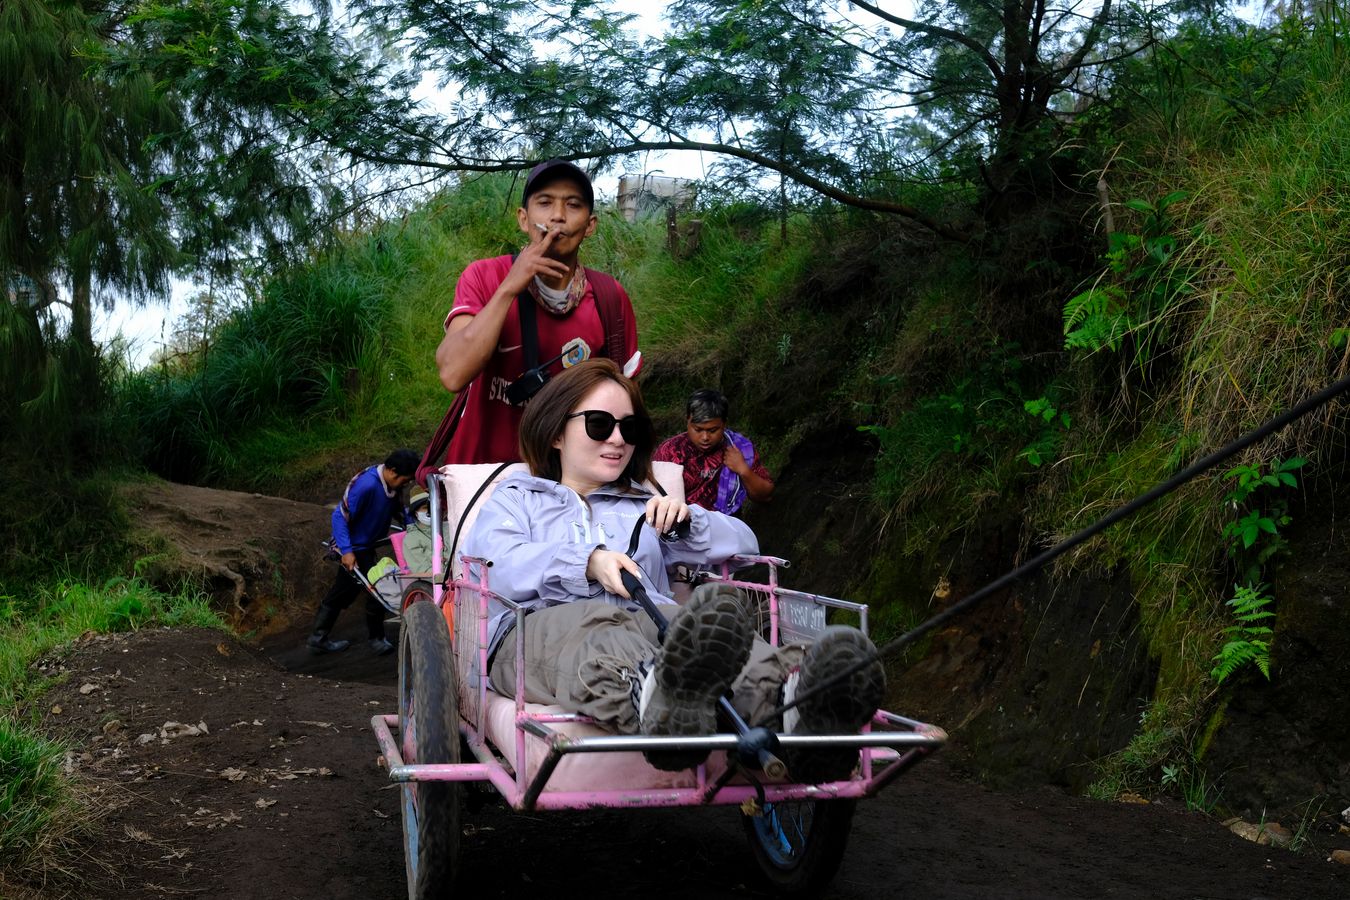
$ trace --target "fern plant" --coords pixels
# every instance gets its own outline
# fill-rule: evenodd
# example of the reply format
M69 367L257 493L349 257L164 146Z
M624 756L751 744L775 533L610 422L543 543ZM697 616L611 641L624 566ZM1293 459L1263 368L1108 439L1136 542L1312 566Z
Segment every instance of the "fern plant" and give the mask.
M1253 585L1235 585L1235 594L1226 604L1231 608L1235 623L1223 630L1227 639L1220 652L1213 657L1216 663L1210 674L1220 684L1236 671L1249 663L1254 664L1268 681L1270 677L1270 646L1269 637L1274 631L1266 623L1276 615L1270 608L1273 598L1265 592L1265 584Z
M1226 525L1223 532L1228 551L1245 583L1236 585L1234 595L1227 603L1236 622L1223 630L1227 640L1216 656L1211 675L1219 684L1248 663L1254 664L1266 678L1270 679L1270 621L1276 615L1270 607L1273 602L1260 578L1272 560L1287 549L1288 542L1280 530L1291 522L1287 500L1277 492L1299 485L1294 472L1306 464L1305 458L1293 457L1287 460L1276 458L1268 464L1240 465L1229 471L1226 477L1237 482L1223 499L1236 517Z
M1117 285L1100 283L1070 299L1065 305L1063 315L1066 348L1093 351L1104 349L1117 350L1125 334L1137 326L1128 307L1128 295Z
M1140 233L1114 232L1108 236L1107 269L1093 286L1071 298L1063 308L1065 347L1093 352L1103 350L1118 351L1129 334L1140 334L1135 364L1145 362L1162 313L1188 288L1184 275L1173 263L1179 242L1171 232L1173 225L1167 208L1189 196L1184 192L1175 190L1153 203L1139 199L1128 200L1124 206L1144 215Z

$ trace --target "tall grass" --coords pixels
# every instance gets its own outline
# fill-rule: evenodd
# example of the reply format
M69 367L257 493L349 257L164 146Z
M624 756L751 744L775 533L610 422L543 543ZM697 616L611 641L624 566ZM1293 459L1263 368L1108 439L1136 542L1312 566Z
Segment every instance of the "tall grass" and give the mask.
M1338 283L1350 264L1350 189L1339 175L1350 163L1350 111L1344 72L1344 46L1327 33L1300 29L1238 42L1224 38L1230 53L1246 52L1223 71L1240 82L1250 68L1235 63L1272 52L1270 42L1283 36L1303 62L1269 87L1266 102L1244 128L1211 131L1194 124L1182 142L1150 128L1127 134L1135 164L1120 189L1128 196L1155 196L1166 190L1183 190L1190 196L1182 216L1189 239L1182 244L1181 264L1189 271L1190 297L1171 312L1172 364L1128 406L1111 404L1126 398L1107 382L1093 392L1103 404L1094 432L1079 431L1073 449L1078 456L1062 469L1065 502L1057 506L1066 526L1098 514L1144 485L1163 479L1181 465L1269 419L1346 372L1346 350L1333 339L1350 317L1350 298ZM1217 501L1223 489L1217 476L1100 540L1089 552L1120 560L1163 545L1187 546L1194 562L1212 556L1222 512ZM1338 425L1327 410L1297 423L1246 454L1246 462L1314 453L1339 441ZM1214 143L1195 143L1195 136L1213 133ZM1199 84L1176 88L1199 94ZM1236 91L1240 85L1220 84L1220 88ZM1216 73L1203 75L1212 88Z
M167 478L190 481L218 478L236 469L239 438L246 430L344 413L350 401L347 385L373 381L382 355L381 327L387 303L369 276L344 266L340 258L330 258L312 266L295 268L268 283L258 299L234 315L217 334L209 351L190 370L175 372L152 368L128 378L122 387L123 422L137 438L142 458Z
M120 418L148 466L167 478L276 492L279 481L302 481L323 472L327 455L382 453L396 445L424 446L451 399L439 384L433 361L458 276L473 259L518 251L523 240L513 219L520 185L507 176L467 178L401 218L343 238L330 251L275 277L219 330L206 354L183 366L157 365L121 382ZM583 248L582 263L618 276L633 300L645 354L660 360L656 402L675 410L693 387L747 378L767 382L803 352L784 360L778 350L802 330L800 346L820 343L809 332L829 333L825 315L784 314L782 299L793 294L809 262L823 255L811 245L809 220L799 218L793 229L807 238L784 247L761 235L767 224L762 216L742 209L716 213L705 223L698 251L678 259L666 251L664 222L627 223L612 209L601 208L597 233Z
M1278 414L1348 372L1343 328L1350 319L1350 299L1342 285L1350 261L1350 190L1341 174L1350 166L1350 102L1347 96L1345 27L1325 20L1314 26L1286 23L1270 33L1247 30L1183 36L1186 66L1175 66L1169 53L1138 66L1131 84L1141 85L1139 110L1112 138L1122 142L1111 180L1118 198L1153 198L1178 189L1189 196L1176 213L1182 227L1176 264L1185 270L1190 292L1166 311L1166 344L1155 349L1152 370L1102 365L1101 355L1071 361L1081 385L1080 426L1067 437L1062 458L1034 494L1030 514L1038 530L1060 536L1088 524L1197 458ZM1207 675L1226 619L1223 603L1234 581L1222 549L1222 528L1232 513L1223 506L1223 471L1195 482L1077 550L1063 566L1127 569L1153 656L1161 663L1154 704L1186 713L1168 720L1168 744L1188 754L1215 700ZM1344 458L1344 425L1329 407L1286 428L1234 462L1253 465L1296 455L1310 458L1312 478L1334 485ZM1133 764L1123 757L1108 762L1107 783ZM1161 720L1144 722L1140 740L1150 741ZM1136 227L1127 214L1118 228Z
M138 433L141 458L155 471L172 479L252 488L275 487L279 470L293 464L304 475L314 456L342 447L390 449L398 444L424 444L449 401L436 376L432 361L459 272L475 257L512 251L519 245L508 213L510 178L470 178L399 219L339 238L331 249L268 280L249 304L234 314L217 333L208 351L184 367L155 366L124 382L121 392L124 421Z
M82 807L77 791L61 772L65 749L61 744L45 739L4 717L0 717L0 889L8 883L42 884L60 876L70 856L72 843L89 830L90 813Z

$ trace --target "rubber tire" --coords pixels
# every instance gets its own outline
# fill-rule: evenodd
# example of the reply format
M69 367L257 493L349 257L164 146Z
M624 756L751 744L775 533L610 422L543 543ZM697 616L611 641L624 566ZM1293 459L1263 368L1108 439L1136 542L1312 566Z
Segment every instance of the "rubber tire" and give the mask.
M410 583L403 590L401 602L401 609L405 614L410 604L422 602L431 602L433 598L433 585L428 581L421 578Z
M766 805L763 816L742 815L742 823L760 874L776 895L798 897L819 896L833 878L841 863L849 835L856 804L855 800L808 800ZM786 816L811 815L804 833L794 838L785 831L780 839L774 826L791 825ZM785 850L781 843L782 839L790 840L794 846Z
M458 694L449 631L440 609L433 602L415 602L405 610L402 621L399 654L399 722L401 750L405 763L459 763L460 757ZM451 896L457 871L460 839L460 783L448 781L407 782L400 786L405 862L409 900L442 900Z

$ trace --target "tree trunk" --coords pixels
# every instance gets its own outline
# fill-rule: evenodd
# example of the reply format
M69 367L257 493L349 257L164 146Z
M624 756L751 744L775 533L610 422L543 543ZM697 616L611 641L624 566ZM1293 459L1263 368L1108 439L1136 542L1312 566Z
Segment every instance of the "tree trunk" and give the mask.
M71 337L81 349L86 350L88 356L93 356L91 285L91 274L87 270L74 273L72 277L72 310Z

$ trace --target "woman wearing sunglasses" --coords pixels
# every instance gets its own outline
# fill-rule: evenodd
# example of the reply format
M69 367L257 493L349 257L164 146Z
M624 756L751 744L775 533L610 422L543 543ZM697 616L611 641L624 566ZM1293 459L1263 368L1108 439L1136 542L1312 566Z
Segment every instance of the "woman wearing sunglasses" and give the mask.
M519 451L529 470L502 480L478 516L462 549L466 555L492 560L491 589L531 609L524 633L524 695L528 702L553 704L585 714L621 733L692 735L714 733L716 701L731 687L737 711L755 725L783 701L785 683L809 685L873 652L869 640L854 628L831 628L810 647L773 648L758 638L738 591L715 585L701 586L684 606L673 606L666 571L674 562L706 567L759 549L755 535L743 521L649 491L654 432L638 387L607 359L581 362L548 382L527 406L519 431ZM880 701L885 677L879 663L801 705L796 730L807 733L853 731L865 724ZM517 683L514 617L495 603L489 625L489 673L494 691L513 697ZM665 643L658 645L655 625L630 597L620 580L623 569L636 575L656 603L672 604ZM652 753L648 761L661 768L683 769L702 761L701 755ZM833 753L836 772L820 773L825 777L846 777L857 755ZM632 558L623 553L639 516L647 521Z

